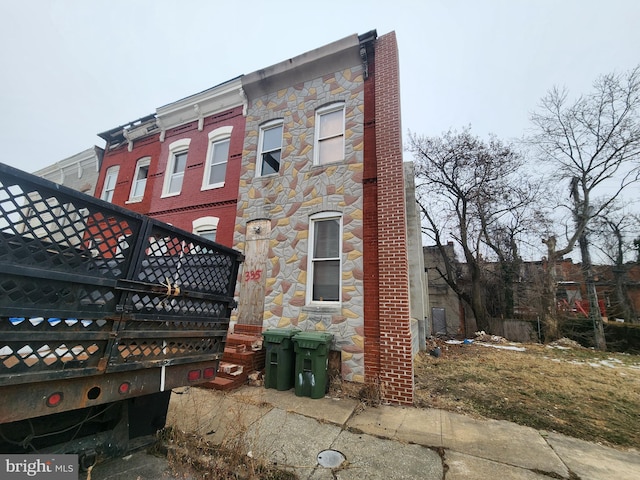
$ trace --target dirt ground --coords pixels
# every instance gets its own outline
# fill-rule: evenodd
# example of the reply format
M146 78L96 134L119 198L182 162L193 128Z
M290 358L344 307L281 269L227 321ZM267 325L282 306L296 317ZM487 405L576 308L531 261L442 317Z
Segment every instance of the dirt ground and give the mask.
M554 431L574 437L613 446L636 447L640 444L640 356L619 353L601 352L581 347L574 342L565 339L550 345L508 343L502 338L485 335L468 344L440 339L430 341L427 353L420 353L415 362L415 406L439 408L479 417L507 420L542 430Z
M420 353L414 363L415 387L415 405L419 408L440 408L480 418L507 420L541 430L553 431L573 437L616 447L638 447L640 443L640 356L596 351L584 348L574 342L564 339L549 345L508 343L504 338L483 335L466 344L456 340L434 339L429 341L427 352ZM209 444L201 437L166 428L162 443L168 451L171 467L176 475L198 479L210 478L213 471L216 478L231 478L292 480L291 474L259 460L247 457L241 429L220 445ZM341 382L336 372L330 383L329 396L357 398L366 406L375 407L383 402L380 393L384 386Z

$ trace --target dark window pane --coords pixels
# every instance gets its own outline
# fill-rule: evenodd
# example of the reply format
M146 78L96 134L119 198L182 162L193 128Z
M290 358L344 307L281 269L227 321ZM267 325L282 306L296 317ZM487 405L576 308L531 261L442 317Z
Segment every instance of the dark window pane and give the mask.
M344 158L344 144L343 137L339 136L319 141L318 146L319 150L318 155L318 162L322 165L343 160Z
M222 164L213 165L211 166L209 182L210 185L221 183L225 181L226 171L226 163L220 163Z
M175 155L173 173L176 174L184 172L186 166L187 156L187 152L183 152Z
M343 132L343 110L341 109L336 111L320 115L320 125L319 132L320 138L325 138L329 136L341 135Z
M214 241L216 240L216 229L211 229L207 230L199 231L198 234L202 237L209 240Z
M340 260L331 260L329 261L320 261L314 263L313 288L313 301L339 301L340 269Z
M263 131L263 138L262 151L265 152L273 150L277 150L281 149L282 139L282 125L264 130Z
M215 164L226 162L228 158L229 152L229 145L230 143L228 139L224 141L218 142L214 144L212 163Z
M146 178L142 178L144 179L140 179L135 182L133 196L136 197L141 197L144 195L144 191L146 186Z
M262 168L261 175L267 175L279 172L280 160L280 153L279 149L278 151L268 152L270 153L264 153L262 157Z
M314 248L313 257L317 259L320 258L335 258L339 257L340 235L340 223L339 219L327 219L329 220L316 221L314 225Z
M137 179L140 180L147 179L148 175L149 166L148 165L146 166L141 166L138 171L138 174Z

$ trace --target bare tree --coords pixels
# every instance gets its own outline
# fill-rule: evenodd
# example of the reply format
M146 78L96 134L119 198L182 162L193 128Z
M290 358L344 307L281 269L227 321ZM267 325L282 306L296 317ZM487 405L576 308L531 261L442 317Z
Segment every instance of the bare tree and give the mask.
M612 208L594 219L594 236L596 237L598 249L612 267L615 299L613 303L614 313L622 317L627 322L635 322L637 318L628 295L627 286L627 272L629 264L625 261L627 256L634 253L633 236L637 231L640 222L639 215L625 213L621 208Z
M492 252L497 261L497 283L502 293L502 297L496 314L513 319L516 299L514 290L518 282L523 262L520 251L522 246L527 244L532 234L539 233L541 225L547 223L539 199L548 198L545 194L545 185L538 181L532 181L522 172L515 172L518 178L513 178L512 190L502 199L508 202L503 206L508 209L508 215L502 215L500 219L491 225L483 225L483 240Z
M566 90L553 89L542 99L540 110L531 116L535 132L531 140L538 150L541 160L551 166L558 182L564 181L572 200L569 206L574 226L566 231L564 246L559 247L557 236L550 236L542 241L547 245L548 274L545 282L545 291L547 307L544 319L548 337L553 337L558 330L555 308L555 289L554 268L557 260L572 251L577 242L580 246L584 279L590 304L589 316L593 322L596 348L606 349L602 320L598 304L589 249L588 223L613 203L630 184L638 181L638 165L640 153L640 66L625 74L612 74L601 76L594 84L593 92L570 102Z
M437 246L445 262L445 270L441 275L458 296L471 307L479 329L488 330L489 326L484 287L486 255L499 252L506 258L514 253L503 252L497 238L517 210L530 201L530 195L525 192L527 185L523 175L519 174L523 165L523 158L509 145L503 143L492 135L487 143L471 134L468 127L459 133L451 130L439 137L429 137L410 135L408 150L414 154L418 202L424 218L423 231ZM470 277L470 292L465 288L456 272L456 267L446 254L445 247L451 237L463 254Z

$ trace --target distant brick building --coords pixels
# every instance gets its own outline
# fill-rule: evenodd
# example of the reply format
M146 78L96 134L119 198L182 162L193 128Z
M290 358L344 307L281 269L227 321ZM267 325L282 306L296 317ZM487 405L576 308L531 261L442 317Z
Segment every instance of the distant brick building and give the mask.
M445 272L445 264L441 253L437 246L424 246L424 262L428 272L428 293L431 312L433 333L437 335L473 335L477 328L473 313L468 305L461 301L439 272ZM607 321L640 323L640 263L629 262L621 266L593 265L593 277L602 316ZM533 332L531 336L522 328L523 324L537 319L540 315L544 271L549 267L546 260L521 262L512 286L514 305L513 316L504 318L497 315L490 319L490 332L518 341L528 341L532 338L538 339L541 332ZM561 317L587 317L590 308L581 263L575 263L569 258L563 258L556 262L556 306ZM469 278L467 264L456 261L453 241L443 247L446 255L452 259L459 284L463 289L468 288ZM499 263L484 263L484 268L495 275L500 267ZM487 295L495 298L496 293L489 284ZM526 321L518 327L517 320ZM620 300L620 296L626 296L626 302Z
M431 328L433 335L471 335L476 327L475 320L472 313L467 314L464 304L452 288L448 285L443 276L446 271L445 263L442 254L436 245L423 246L424 264L428 272L428 292L430 311ZM457 265L453 242L449 243L443 247L447 257L453 260L453 264ZM463 265L459 266L461 274Z
M593 265L594 280L602 315L609 320L613 321L617 318L621 321L624 315L616 290L616 273L620 274L620 286L627 298L632 321L637 323L640 319L640 265L636 262L617 267L610 265ZM566 259L559 263L559 276L561 280L558 290L558 298L559 306L568 310L576 310L580 313L588 312L589 306L581 263L573 263L571 259Z

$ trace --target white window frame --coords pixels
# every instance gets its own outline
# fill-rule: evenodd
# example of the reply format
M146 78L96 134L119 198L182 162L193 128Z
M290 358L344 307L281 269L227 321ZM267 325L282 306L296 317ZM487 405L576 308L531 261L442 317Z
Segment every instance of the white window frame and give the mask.
M201 190L205 190L224 187L226 181L211 183L209 181L212 167L214 166L213 161L216 146L225 141L230 141L233 126L224 126L211 131L208 135L209 140L203 179ZM219 162L214 165L219 165L226 164L225 169L225 179L226 177L226 167L227 169L230 154L230 150L224 162Z
M306 293L308 305L339 306L342 300L342 270L343 266L342 257L343 229L343 216L341 212L323 212L312 215L309 220L309 234L307 264L307 278ZM314 288L314 270L316 262L325 261L334 261L339 260L338 291L338 300L314 300L313 296ZM339 234L338 243L339 251L337 257L329 257L318 259L314 259L315 241L315 229L318 222L329 220L335 220L339 220Z
M278 173L280 169L282 161L282 152L283 150L282 141L284 130L284 123L282 119L277 119L268 122L260 126L259 133L259 139L256 163L256 177L263 176L263 154L280 150L280 156L278 172L271 173L266 175L274 175ZM263 145L264 141L264 132L279 127L281 130L280 145L278 149L272 149L268 151L264 151Z
M217 232L217 228L219 223L219 217L207 216L205 217L201 217L192 221L192 232L197 235L201 235L203 232L212 231L212 230Z
M329 104L321 108L316 111L315 120L314 153L314 165L321 166L339 162L344 160L345 156L345 103L343 102ZM341 110L342 114L342 126L341 133L322 137L320 135L321 116L334 113ZM342 155L337 159L329 161L321 161L320 154L320 144L324 141L336 139L337 138L341 138L342 150Z
M186 138L184 139L176 140L169 145L169 156L165 173L163 187L163 192L160 198L175 196L179 195L181 193L184 182L184 175L186 171L186 163L185 166L185 170L181 173L182 177L182 183L179 191L175 192L170 192L169 189L172 178L175 176L173 171L177 155L188 153L188 148L192 139ZM187 159L188 162L188 155Z
M143 157L137 161L136 167L131 187L130 195L129 199L127 203L131 203L138 202L142 201L146 187L151 157ZM142 182L138 178L140 172L143 167L147 167L147 177L144 178L144 186L142 189L142 195L135 195L137 185Z
M105 201L112 202L113 197L116 185L120 167L119 165L115 165L108 168L106 172L103 187L102 193L100 198Z

